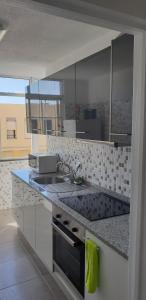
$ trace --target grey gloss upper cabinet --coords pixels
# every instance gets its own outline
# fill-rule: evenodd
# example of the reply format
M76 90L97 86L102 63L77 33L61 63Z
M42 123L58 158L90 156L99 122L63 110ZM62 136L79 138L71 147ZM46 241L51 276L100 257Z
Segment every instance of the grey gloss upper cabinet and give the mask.
M110 65L111 49L110 47L76 63L76 133L77 138L94 140L109 141L109 119L110 97Z
M58 136L77 137L75 138L112 142L119 145L131 145L132 123L132 109L133 87L133 57L134 39L132 35L124 34L111 42L111 46L74 64L39 81L29 86L26 96L26 108L29 132L47 134Z
M111 102L111 117L110 140L116 142L120 144L124 144L131 145L132 123L132 109L133 87L133 59L134 37L131 35L125 34L116 39L112 41L112 64L111 68L112 70Z
M39 81L39 97L41 102L42 116L42 120L43 134L54 135L59 135L61 130L61 112L60 108L62 95L62 85L61 81L57 80L48 80L44 79Z
M38 134L42 133L42 115L41 106L41 102L39 98L39 83L40 82L36 81L35 82L26 87L26 111L27 127L27 131L30 133Z
M40 80L33 83L29 86L27 87L26 98L26 106L27 124L28 132L30 132L38 134L55 134L59 129L60 104L61 92L60 84L56 81Z
M59 135L63 136L74 137L76 136L76 130L75 109L75 64L74 64L48 77L48 80L55 80L59 82L60 82L61 86L62 93L60 103L60 120L61 126Z

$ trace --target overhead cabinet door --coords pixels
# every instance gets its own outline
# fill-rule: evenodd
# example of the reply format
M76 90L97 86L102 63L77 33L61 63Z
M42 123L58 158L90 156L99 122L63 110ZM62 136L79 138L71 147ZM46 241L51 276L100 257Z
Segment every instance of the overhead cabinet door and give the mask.
M53 80L49 77L48 80L40 80L39 83L39 94L41 102L42 108L43 131L43 134L50 135L57 135L60 133L61 129L61 113L60 108L62 96L62 82L59 80Z
M54 80L60 82L62 95L61 93L60 108L60 123L61 121L60 131L59 135L63 136L74 137L76 136L76 130L75 109L75 64L72 65L50 76L49 79Z
M27 87L26 94L26 106L27 124L27 130L29 133L40 134L42 133L42 114L41 103L39 95L39 86L38 81L34 82L34 83Z
M95 140L109 141L109 120L110 86L110 61L111 49L110 47L106 49L82 60L82 61L77 62L76 67L76 118L77 138Z
M126 34L112 41L112 87L111 92L112 90L111 99L111 141L120 142L118 143L126 144L130 145L131 141L132 125L132 110L133 88L133 58L134 36Z

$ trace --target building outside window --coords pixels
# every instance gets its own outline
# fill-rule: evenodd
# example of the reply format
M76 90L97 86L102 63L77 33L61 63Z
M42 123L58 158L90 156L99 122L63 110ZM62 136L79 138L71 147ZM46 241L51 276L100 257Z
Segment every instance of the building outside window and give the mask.
M25 95L25 91L26 87L29 83L29 79L21 79L5 77L0 77L0 159L10 158L17 157L25 157L33 150L31 150L33 142L33 134L27 134L26 125L26 116ZM38 151L47 151L46 136L38 135Z

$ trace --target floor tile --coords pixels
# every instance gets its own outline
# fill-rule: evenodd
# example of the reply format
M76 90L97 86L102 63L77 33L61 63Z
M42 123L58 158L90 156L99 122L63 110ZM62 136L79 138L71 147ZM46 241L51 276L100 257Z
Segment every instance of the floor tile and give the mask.
M38 277L38 273L27 257L25 257L12 261L10 261L5 263L1 263L0 266L0 289L2 289L10 286L16 284L21 283L34 278L37 277Z
M56 299L63 300L67 300L67 299L63 292L59 286L50 274L49 274L45 276L44 277L44 278L48 286L48 287L55 298Z
M10 210L6 210L4 211L0 211L0 300L67 300L62 291L55 281L51 275L46 274L46 268L43 267L36 255L29 252L25 248L20 239L20 236L17 231L17 226L13 218L12 211Z
M18 259L23 257L26 256L26 253L24 249L21 245L19 241L15 241L15 244L14 242L10 242L4 243L0 245L0 264L6 262L11 261L18 260Z
M2 227L0 229L0 246L4 244L4 243L11 242L11 241L14 242L19 239L18 235L17 228L12 226L6 225L8 226Z
M0 227L3 227L8 224L13 223L15 222L13 214L13 210L3 210L1 211L0 212Z
M0 299L3 300L60 300L60 298L55 297L50 291L47 286L40 278L36 278L27 282L11 287L0 291Z

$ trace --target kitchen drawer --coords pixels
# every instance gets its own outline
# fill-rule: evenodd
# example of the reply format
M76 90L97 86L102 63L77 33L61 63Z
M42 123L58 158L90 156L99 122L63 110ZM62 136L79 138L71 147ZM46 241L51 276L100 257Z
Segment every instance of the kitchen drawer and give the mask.
M43 203L38 204L40 205L36 205L35 223L36 233L36 251L38 255L45 265L51 272L53 267L52 258L52 224L51 226L52 220L52 214L43 204Z

